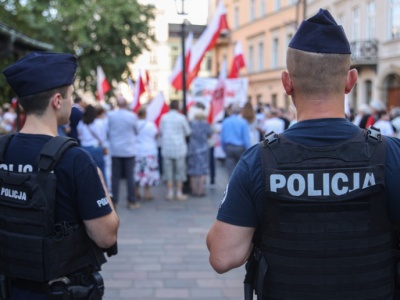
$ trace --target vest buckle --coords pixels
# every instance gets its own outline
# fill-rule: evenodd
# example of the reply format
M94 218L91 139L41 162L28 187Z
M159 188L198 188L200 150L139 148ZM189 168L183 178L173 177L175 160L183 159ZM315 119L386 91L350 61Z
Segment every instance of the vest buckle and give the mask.
M264 144L265 142L268 146L269 145L278 140L278 135L274 132L272 131L270 132L266 134L265 133L264 140Z
M382 137L381 133L379 128L374 127L371 125L367 130L367 137L370 138L371 138L377 141L381 141Z

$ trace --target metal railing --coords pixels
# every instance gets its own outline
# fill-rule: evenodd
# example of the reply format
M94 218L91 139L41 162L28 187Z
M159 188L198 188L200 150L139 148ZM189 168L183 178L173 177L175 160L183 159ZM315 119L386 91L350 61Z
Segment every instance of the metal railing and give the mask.
M376 64L378 60L378 41L376 40L370 39L372 40L368 40L354 41L350 42L351 52L352 52L351 57L353 63L370 64Z

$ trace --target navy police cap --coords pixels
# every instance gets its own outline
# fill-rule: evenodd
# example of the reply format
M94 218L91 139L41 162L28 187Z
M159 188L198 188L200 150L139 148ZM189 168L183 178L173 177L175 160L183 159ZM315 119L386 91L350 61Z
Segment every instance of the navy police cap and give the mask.
M288 47L308 52L320 53L351 54L350 46L342 26L338 25L328 10L320 9L317 14L307 20L303 21L291 41Z
M77 66L77 60L75 56L69 54L41 52L31 52L2 71L7 81L18 97L32 95L49 90L64 86L68 86L73 83Z

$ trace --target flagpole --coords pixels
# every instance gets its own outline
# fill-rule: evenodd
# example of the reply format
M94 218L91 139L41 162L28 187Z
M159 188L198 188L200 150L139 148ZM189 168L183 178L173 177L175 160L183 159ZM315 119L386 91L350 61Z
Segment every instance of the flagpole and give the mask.
M184 115L187 115L187 111L186 102L187 102L186 97L186 68L185 49L185 20L183 20L181 27L181 35L182 55L182 86L183 98L182 96L183 104L183 108L182 110ZM182 8L183 6L183 2L185 1L182 1Z
M186 97L186 89L187 91L186 82L186 67L185 46L185 23L186 19L183 19L181 26L181 33L182 61L182 91L183 95L182 100L183 104L182 111L184 115L187 115L187 111L186 102L187 102ZM176 10L178 15L186 15L184 6L185 0L180 0L181 2L181 10L178 9L177 4L178 0L175 0L175 4Z

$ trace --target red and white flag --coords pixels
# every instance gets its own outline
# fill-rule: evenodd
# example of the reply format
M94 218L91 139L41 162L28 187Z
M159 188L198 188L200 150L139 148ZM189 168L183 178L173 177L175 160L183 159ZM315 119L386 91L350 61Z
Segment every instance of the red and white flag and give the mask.
M226 81L227 74L226 67L227 64L225 59L222 64L217 85L210 102L210 108L208 118L208 122L211 124L216 123L224 118L224 114L225 99Z
M97 99L99 100L103 100L106 93L110 91L111 89L111 87L109 83L106 78L105 74L101 66L97 66Z
M172 73L169 80L170 80L171 85L177 90L181 90L183 89L182 78L182 55L179 55L176 60ZM185 42L185 62L186 74L188 71L191 54L191 52L193 41L193 32L189 32Z
M216 12L205 30L199 38L196 43L192 48L188 70L187 83L188 88L195 77L196 77L199 71L202 60L207 51L208 51L214 47L221 32L229 29L226 16L227 12L222 0L219 0Z
M156 97L152 99L150 103L147 105L146 110L147 116L147 120L152 121L159 127L160 120L163 114L167 113L169 110L169 108L165 101L164 95L161 91Z
M235 46L234 51L234 56L231 67L230 72L228 78L237 78L239 74L239 70L244 67L245 67L245 62L243 50L242 46L240 41L238 40Z
M141 104L140 102L140 98L141 96L145 91L145 86L141 75L141 71L139 69L138 75L135 86L134 92L132 105L132 109L136 114L139 109Z

